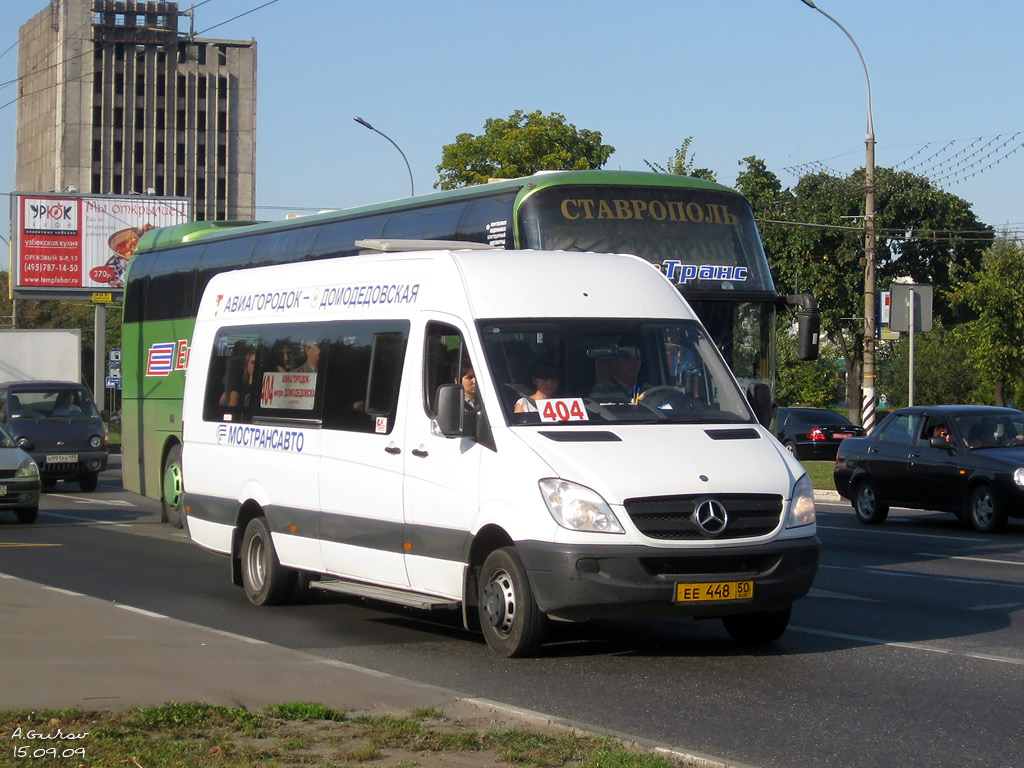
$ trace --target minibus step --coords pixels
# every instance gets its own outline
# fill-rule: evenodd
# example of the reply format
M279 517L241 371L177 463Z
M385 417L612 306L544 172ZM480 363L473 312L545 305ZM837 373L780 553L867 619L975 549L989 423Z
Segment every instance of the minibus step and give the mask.
M332 592L378 600L410 607L427 610L458 610L461 606L460 601L445 600L438 597L400 588L388 587L341 579L329 579L310 582L309 587Z

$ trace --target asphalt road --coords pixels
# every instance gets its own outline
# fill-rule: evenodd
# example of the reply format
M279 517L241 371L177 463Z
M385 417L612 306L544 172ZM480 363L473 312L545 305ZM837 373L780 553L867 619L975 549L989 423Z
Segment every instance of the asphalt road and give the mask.
M848 766L1008 767L1024 765L1024 745L1019 722L1024 700L1024 521L1015 521L1000 535L983 536L959 527L951 516L894 510L883 527L860 526L848 505L819 505L819 533L823 542L822 566L810 596L796 604L790 630L772 649L754 652L733 644L718 622L648 622L560 626L540 659L499 660L476 635L465 633L454 619L337 597L281 608L255 608L230 581L227 561L189 544L181 532L159 524L157 504L120 490L117 468L104 474L96 494L84 494L64 483L45 497L37 524L17 526L12 515L0 514L0 542L48 543L60 546L0 548L0 572L462 692L744 764L767 767Z

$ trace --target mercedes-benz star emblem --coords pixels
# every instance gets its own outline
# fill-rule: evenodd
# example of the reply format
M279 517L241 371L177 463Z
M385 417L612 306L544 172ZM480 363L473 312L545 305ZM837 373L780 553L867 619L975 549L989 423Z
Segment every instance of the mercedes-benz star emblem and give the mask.
M723 533L728 524L728 515L723 503L713 499L706 499L698 504L693 514L693 518L703 533L708 536L714 537Z

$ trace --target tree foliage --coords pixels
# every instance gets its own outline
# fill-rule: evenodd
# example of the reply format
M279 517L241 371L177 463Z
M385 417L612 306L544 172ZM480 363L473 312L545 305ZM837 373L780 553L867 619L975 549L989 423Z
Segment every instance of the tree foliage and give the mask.
M708 181L717 182L717 174L709 168L695 168L695 157L688 152L693 136L685 138L682 144L676 151L673 157L668 160L664 165L645 160L644 161L648 168L655 172L686 176L703 179Z
M527 113L517 109L508 119L486 119L483 134L476 136L469 133L458 134L454 143L443 146L441 163L437 167L439 181L433 186L445 190L484 183L493 178L515 178L529 175L542 170L585 170L602 168L614 150L612 146L603 144L600 132L577 128L558 112L544 115L539 111Z
M962 277L945 295L954 306L967 307L977 317L961 326L960 331L968 341L965 352L978 370L981 379L989 387L996 405L1004 405L1008 397L1019 396L1024 390L1024 247L1018 242L1001 237L983 256L979 269L960 268L958 272Z
M914 350L914 404L950 404L991 402L980 379L977 365L971 358L970 341L961 331L961 327L949 330L938 321L928 333L915 333ZM910 362L910 347L908 335L902 334L898 340L882 341L876 347L877 389L880 397L885 395L888 408L904 407L909 404Z
M737 179L737 187L749 198L762 229L762 235L776 285L785 293L809 292L815 296L822 314L822 334L835 344L846 362L847 394L855 420L859 420L859 387L863 363L864 269L864 233L863 226L865 177L863 168L844 178L822 173L803 176L794 189L783 188L777 177L756 157L746 157L740 164L746 166ZM934 187L927 178L879 167L876 171L876 291L886 290L895 277L909 277L913 282L934 285L938 297L932 309L940 320L950 324L966 319L966 311L948 300L954 270L976 270L993 232L976 218L966 201Z

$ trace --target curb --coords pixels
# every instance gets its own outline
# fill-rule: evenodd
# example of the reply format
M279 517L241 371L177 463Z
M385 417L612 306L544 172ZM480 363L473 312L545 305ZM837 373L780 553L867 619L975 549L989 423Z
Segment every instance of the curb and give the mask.
M837 503L841 502L842 498L837 491L821 490L816 489L814 492L814 501Z

